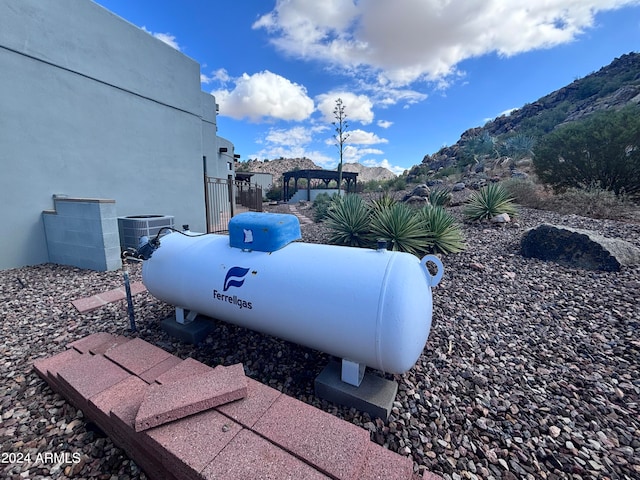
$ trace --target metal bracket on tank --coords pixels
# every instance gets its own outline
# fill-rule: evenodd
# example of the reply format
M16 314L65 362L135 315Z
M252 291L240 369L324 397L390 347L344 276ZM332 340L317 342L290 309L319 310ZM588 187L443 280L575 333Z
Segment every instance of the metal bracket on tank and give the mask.
M181 307L176 307L176 322L183 325L190 323L197 317L198 313L192 310L188 310L185 318L185 309Z
M366 365L344 359L342 359L341 380L346 383L354 386L359 387L363 379L366 368Z

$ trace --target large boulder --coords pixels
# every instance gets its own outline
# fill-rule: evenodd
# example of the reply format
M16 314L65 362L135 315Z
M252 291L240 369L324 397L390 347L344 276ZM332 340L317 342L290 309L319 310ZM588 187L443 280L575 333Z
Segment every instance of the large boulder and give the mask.
M416 200L412 197L421 197L428 202L428 198L430 194L430 188L425 184L420 184L415 187L411 192L406 194L402 199L403 202L407 202L411 199Z
M614 271L620 271L621 266L640 265L640 249L632 244L621 239L607 238L592 231L546 224L542 224L527 230L523 235L521 242L521 252L523 256L553 261L566 266L591 270Z

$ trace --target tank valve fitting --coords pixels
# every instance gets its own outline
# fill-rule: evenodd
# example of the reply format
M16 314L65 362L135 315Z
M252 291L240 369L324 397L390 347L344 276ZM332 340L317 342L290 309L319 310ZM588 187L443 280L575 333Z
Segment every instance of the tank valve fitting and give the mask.
M136 257L143 260L147 260L151 257L153 253L160 245L160 241L157 237L150 240L147 236L140 237L139 246L136 253Z

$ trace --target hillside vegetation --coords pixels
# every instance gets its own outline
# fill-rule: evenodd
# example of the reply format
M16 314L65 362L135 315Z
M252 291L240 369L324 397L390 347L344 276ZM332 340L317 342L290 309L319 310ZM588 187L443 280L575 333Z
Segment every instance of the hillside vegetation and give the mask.
M595 112L611 110L618 111L630 105L638 105L640 101L640 53L629 53L616 59L610 64L593 73L512 112L508 115L503 115L489 122L483 126L470 129L464 132L456 144L446 147L431 155L425 155L421 163L408 172L410 177L424 172L425 168L436 172L444 168L463 168L471 164L477 164L488 158L510 157L516 160L530 155L537 142L560 126L583 120Z

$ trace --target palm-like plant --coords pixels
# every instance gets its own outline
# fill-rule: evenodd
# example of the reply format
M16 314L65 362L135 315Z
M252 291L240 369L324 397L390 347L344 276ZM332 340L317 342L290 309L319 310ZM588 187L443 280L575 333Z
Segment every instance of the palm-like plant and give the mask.
M373 214L371 222L371 231L374 237L384 239L391 243L391 250L407 252L416 255L427 250L428 246L424 224L412 208L402 203L397 203L387 208L383 209Z
M467 219L472 221L490 219L498 214L506 213L513 216L517 214L517 206L506 190L499 183L494 184L490 184L484 187L470 196L464 209L463 213Z
M330 206L327 212L326 219L326 224L332 232L329 239L330 243L339 245L359 247L366 247L372 245L372 240L370 234L370 209L360 196L353 194L349 194L342 197L337 197Z
M456 224L456 218L440 206L433 206L429 205L424 207L420 210L419 215L425 227L427 233L426 238L431 253L456 253L465 249L465 245L462 232Z

